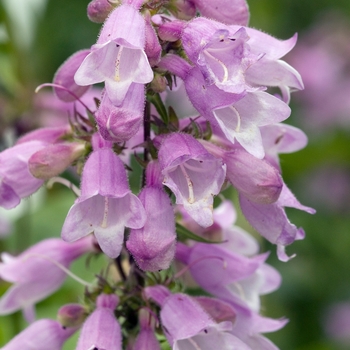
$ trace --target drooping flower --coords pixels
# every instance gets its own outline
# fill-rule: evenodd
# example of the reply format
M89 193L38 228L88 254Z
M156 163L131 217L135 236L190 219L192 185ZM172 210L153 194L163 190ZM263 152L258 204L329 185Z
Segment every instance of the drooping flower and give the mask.
M57 321L48 319L42 319L31 324L23 331L15 337L1 349L4 350L16 350L20 349L27 350L31 349L40 350L47 350L49 346L50 350L61 350L64 343L77 329L75 328L66 328L61 326Z
M75 75L75 82L82 86L105 82L105 86L108 96L112 103L118 106L122 103L132 83L145 84L150 82L153 78L153 73L144 50L145 44L145 20L135 8L129 5L123 4L115 9L108 18L105 23L96 44L91 48L91 52L84 60Z
M127 248L131 253L140 268L146 271L156 271L169 268L175 253L176 236L175 227L175 217L173 208L169 197L164 191L161 184L161 178L159 166L156 162L150 162L147 168L146 185L138 196L144 206L147 215L147 219L143 228L131 230L129 237L126 243Z
M178 293L166 295L166 292L162 286L162 290L158 293L157 288L160 286L147 287L145 291L148 296L154 300L161 306L160 317L165 334L173 350L185 350L193 348L207 350L217 349L228 350L232 350L236 348L242 350L251 350L249 347L236 337L229 333L232 328L232 323L228 321L217 323L210 317L195 299L185 294ZM158 294L163 294L160 298L157 298Z
M113 294L102 294L97 297L96 308L89 317L88 317L83 325L76 349L77 350L90 350L94 349L101 350L122 350L122 339L120 326L114 315L114 310L119 302L119 300L117 296Z
M34 153L45 148L47 144L45 142L37 141L28 141L14 146L0 153L0 206L9 209L16 207L20 203L21 199L30 195L38 190L43 183L43 180L35 178L30 172L28 166L28 160Z
M139 199L130 191L127 180L126 172L123 163L113 151L108 143L95 134L93 142L94 150L86 162L83 170L81 188L81 195L70 209L63 226L62 231L62 238L67 241L74 241L93 232L101 248L109 257L114 258L120 254L124 239L124 226L137 229L143 227L146 219L145 211Z
M164 177L163 184L170 188L176 196L176 204L182 204L191 217L202 226L207 227L213 223L212 212L213 196L219 193L225 177L226 167L221 160L210 154L198 141L188 134L176 134L174 133L164 139L159 150L159 163Z
M2 253L0 267L0 277L5 280L13 284L0 299L0 314L5 315L12 313L18 310L23 309L27 314L28 319L33 319L33 305L51 294L60 287L66 277L66 272L61 269L58 265L68 268L73 261L83 254L94 250L91 236L70 244L66 243L59 239L48 239L40 242L25 251L18 256L14 257L6 253Z

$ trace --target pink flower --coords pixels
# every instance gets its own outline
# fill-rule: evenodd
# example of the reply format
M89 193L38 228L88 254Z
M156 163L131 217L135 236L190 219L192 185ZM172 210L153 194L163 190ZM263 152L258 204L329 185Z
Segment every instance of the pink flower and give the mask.
M58 239L48 239L40 242L25 251L18 256L14 257L7 253L2 253L0 267L0 277L5 280L13 284L0 299L0 314L5 315L9 314L21 309L28 312L28 317L32 318L32 309L34 304L50 295L59 288L66 278L66 272L61 269L57 264L61 265L67 269L73 261L83 254L94 250L91 237L88 238L69 244Z
M105 87L109 98L113 104L119 106L123 101L132 83L145 84L150 82L153 78L153 73L144 50L145 44L145 20L135 8L129 5L121 5L113 11L106 21L102 29L97 43L91 48L91 52L84 60L75 75L75 80L76 84L84 86L98 83L105 82Z

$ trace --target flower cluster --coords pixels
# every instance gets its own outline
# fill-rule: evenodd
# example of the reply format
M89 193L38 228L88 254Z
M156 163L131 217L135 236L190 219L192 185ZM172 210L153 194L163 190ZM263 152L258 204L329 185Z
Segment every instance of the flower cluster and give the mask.
M276 290L282 281L279 273L266 263L269 253L259 253L258 241L235 224L237 213L231 200L225 199L221 192L232 185L236 190L242 213L254 229L276 246L279 260L289 260L284 247L305 236L304 231L290 222L284 208L291 207L311 213L315 211L299 203L282 179L278 154L294 152L304 147L308 141L302 130L280 123L290 116L290 91L304 88L299 73L281 59L296 43L296 35L284 42L248 26L249 12L245 0L127 0L119 1L93 0L88 7L88 19L104 24L93 47L74 53L58 70L51 85L57 98L71 109L69 124L38 129L20 138L15 146L0 153L0 206L10 210L48 181L68 184L78 197L68 212L62 228L61 238L42 241L16 257L2 253L0 267L0 277L13 284L0 299L0 314L4 315L22 309L31 325L1 349L47 349L60 349L67 338L80 328L77 350L114 349L154 350L170 347L175 350L203 349L276 349L275 345L261 334L281 329L287 319L274 320L261 315L260 296ZM58 311L58 320L35 320L34 304L48 296L61 286L72 261L84 254L95 252L113 260L121 278L107 272L99 274L96 284L87 284L83 303L65 305ZM142 167L142 185L138 196L130 191L127 173L138 164ZM81 176L80 190L67 180L65 171L75 168L74 176ZM191 285L201 289L203 296L189 296ZM104 83L103 90L88 90L97 83ZM278 88L278 95L271 95L269 88ZM222 200L214 203L215 196ZM71 108L72 103L81 109Z

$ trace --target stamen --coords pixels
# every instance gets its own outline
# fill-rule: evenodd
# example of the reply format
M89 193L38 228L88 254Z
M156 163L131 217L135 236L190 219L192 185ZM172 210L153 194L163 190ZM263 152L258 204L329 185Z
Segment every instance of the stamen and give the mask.
M185 167L181 163L180 168L186 180L188 187L189 193L189 197L187 201L191 204L193 204L195 201L194 193L193 188L193 184L188 174L187 173Z
M25 256L22 261L24 261L32 257L38 257L46 260L54 264L55 265L73 279L77 281L79 283L87 287L92 287L92 284L89 283L85 281L76 275L64 266L55 260L45 255L34 253L30 253Z
M197 343L191 338L188 338L188 341L192 344L195 349L196 350L201 350Z
M117 82L121 81L120 80L119 69L120 71L120 63L121 55L123 50L123 46L119 46L119 48L117 56L115 63L115 75L114 80Z
M202 51L208 56L213 59L218 63L219 63L222 68L224 72L224 75L222 80L221 83L223 83L227 82L228 78L228 70L224 63L217 58L212 55L206 50Z
M101 225L102 228L106 228L108 224L107 221L109 205L109 197L104 197L105 204L104 207L104 212L103 219Z
M50 189L53 187L53 184L58 183L60 183L71 189L77 197L79 197L81 193L80 189L67 179L60 177L54 177L47 181L47 188Z
M230 106L229 108L231 108L236 116L237 118L237 125L235 129L236 132L240 132L241 122L241 117L238 111L234 106Z

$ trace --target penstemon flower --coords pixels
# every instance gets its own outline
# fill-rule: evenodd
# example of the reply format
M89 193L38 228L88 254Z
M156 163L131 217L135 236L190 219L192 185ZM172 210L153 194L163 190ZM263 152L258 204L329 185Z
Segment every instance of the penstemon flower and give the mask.
M58 100L50 107L61 116L68 111L69 121L62 119L58 125L35 130L19 138L14 146L0 153L0 206L10 210L48 181L49 186L56 182L66 185L77 196L62 225L61 238L45 239L15 257L5 253L1 254L0 277L13 284L0 299L0 314L6 315L22 309L31 325L1 349L48 349L61 349L65 340L80 328L77 350L149 350L276 349L275 345L261 334L281 329L288 320L262 316L261 296L275 291L281 284L281 274L266 262L270 252L260 252L258 241L236 224L237 212L232 198L224 198L223 189L235 187L243 216L260 235L277 246L277 257L283 261L290 260L284 248L306 234L288 219L284 208L291 207L314 214L313 209L301 204L284 183L278 154L294 152L306 146L307 138L301 130L281 123L292 113L289 104L291 91L304 88L299 72L281 59L295 46L297 36L282 41L248 26L249 12L246 0L92 0L86 12L92 21L103 24L96 44L72 55L58 70L51 85ZM81 303L65 305L58 310L58 322L49 320L35 321L34 305L60 288L72 262L86 252L105 256L106 268L96 273L96 279L91 283L74 278L85 285L84 296L75 298ZM188 296L188 278L199 296ZM42 95L44 105L51 105L53 95ZM280 89L277 96L269 92L269 87ZM99 90L90 86L103 83Z

